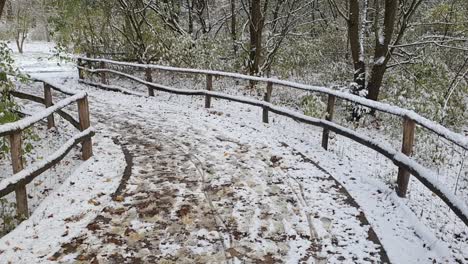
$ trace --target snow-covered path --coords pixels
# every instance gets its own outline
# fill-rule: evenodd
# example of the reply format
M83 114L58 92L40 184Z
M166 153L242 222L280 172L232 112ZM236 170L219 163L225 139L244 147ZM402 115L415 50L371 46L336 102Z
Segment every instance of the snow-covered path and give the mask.
M184 97L161 93L154 98L139 97L104 91L78 84L74 64L57 65L54 61L37 60L37 53L18 57L24 71L44 77L73 89L84 90L89 93L93 126L99 130L98 136L116 136L126 153L128 166L124 178L129 177L120 187L112 202L76 236L63 238L61 246L38 259L34 252L11 253L17 263L50 262L74 263L80 261L87 263L96 260L100 263L192 263L359 263L388 261L387 254L392 263L442 263L468 260L464 250L466 243L462 241L454 247L442 240L423 224L389 186L374 176L396 169L391 163L365 148L342 138L331 138L331 152L320 149L321 130L273 115L271 124L261 124L261 109L214 100L212 110L204 110L202 98ZM128 89L144 92L146 87L136 87L124 82ZM27 92L41 94L41 90L33 89ZM41 241L47 241L47 234L43 233ZM385 247L383 251L377 236ZM346 192L351 193L357 204Z
M180 112L180 107L153 99L132 98L108 92L90 91L91 112L95 114L93 123L120 135L119 141L128 152L127 159L131 156L131 175L125 187L109 206L92 222L82 234L63 246L62 250L55 253L53 259L62 261L99 259L99 263L132 263L138 260L149 263L164 261L179 263L209 263L234 262L268 263L281 262L294 263L300 260L305 263L356 262L378 262L386 260L386 256L363 214L339 184L311 160L304 161L303 157L284 143L271 142L276 145L273 149L261 141L255 140L257 131L252 127L244 127L243 133L250 135L250 140L223 133L228 126L235 132L237 124L228 124L221 130L208 122L197 122L193 116L206 115L203 119L209 119L220 115L205 110Z

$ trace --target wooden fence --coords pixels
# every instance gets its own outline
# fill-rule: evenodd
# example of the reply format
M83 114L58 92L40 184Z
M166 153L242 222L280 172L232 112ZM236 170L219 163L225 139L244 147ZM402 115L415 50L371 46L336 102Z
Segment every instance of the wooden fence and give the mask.
M52 167L62 160L74 147L80 143L82 144L82 159L87 160L93 155L92 148L92 138L94 131L90 126L90 120L87 94L83 92L75 93L43 81L39 80L34 81L43 83L44 94L44 98L12 90L11 95L18 98L29 100L45 105L46 109L38 113L15 122L6 124L0 126L0 136L4 137L8 137L10 144L11 159L13 170L13 175L4 179L0 182L0 198L6 196L14 191L16 195L16 206L18 219L27 219L29 215L26 186L38 176ZM49 129L55 127L54 113L59 115L69 122L76 128L80 130L80 132L67 141L61 148L40 162L34 163L29 167L24 168L23 152L22 147L22 135L24 130L42 120L47 119L47 126ZM74 103L77 103L79 117L78 121L62 109ZM54 104L52 93L53 90L68 95L68 97Z
M269 123L269 112L288 117L303 123L323 127L322 147L328 150L328 140L330 131L346 137L378 152L394 162L398 167L397 193L401 198L406 196L410 175L414 175L420 182L445 202L462 221L468 226L468 208L462 201L452 194L450 190L438 182L433 172L425 168L410 158L413 149L415 126L419 125L459 146L464 149L468 150L468 138L452 131L411 111L379 102L372 101L358 96L321 87L306 85L277 79L256 77L233 73L205 70L179 68L156 65L142 64L122 62L103 59L86 58L80 57L78 61L79 78L81 82L108 90L119 91L129 94L133 93L108 84L108 74L114 74L142 84L148 87L148 96L154 96L154 90L183 95L200 96L205 96L205 108L211 108L212 98L223 99L263 108L263 122ZM334 109L337 99L345 100L382 112L402 118L403 128L402 152L396 150L386 143L378 142L333 122ZM327 114L325 119L314 118L271 104L271 99L273 91L273 85L328 95ZM250 98L235 96L213 91L213 76L267 83L263 102ZM152 74L153 70L165 71L178 73L204 75L206 76L206 90L179 89L153 83ZM145 74L145 80L130 74L107 68L108 65L124 66L144 70ZM86 80L84 72L99 75L100 82L98 83Z

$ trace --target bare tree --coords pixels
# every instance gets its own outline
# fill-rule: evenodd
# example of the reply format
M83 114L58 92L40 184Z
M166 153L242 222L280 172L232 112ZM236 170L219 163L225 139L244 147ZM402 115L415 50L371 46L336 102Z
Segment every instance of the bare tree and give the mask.
M371 9L368 4L369 0L360 1L356 0L348 0L347 5L347 9L340 7L334 0L330 0L336 11L344 18L347 23L349 41L354 68L354 72L353 79L356 84L352 91L358 95L362 90L367 90L367 98L373 100L378 100L384 76L387 69L388 62L391 58L396 46L401 42L408 26L409 21L423 0L373 0L374 5ZM370 66L370 73L367 72L366 55L364 48L368 45L366 35L369 28L368 23L369 23L368 16L369 10L371 10L373 19L374 40L373 51L373 62ZM383 2L383 22L381 18L381 2ZM393 36L396 30L396 37ZM369 74L369 79L366 78Z
M165 26L175 33L181 35L187 34L187 32L181 24L180 21L180 13L182 5L181 1L170 0L166 1L149 0L144 2L146 6L155 12L162 21ZM192 16L192 11L188 13ZM190 0L186 1L190 3ZM193 26L193 19L192 24Z
M10 0L13 15L12 20L10 26L10 31L14 38L19 52L23 54L24 48L24 43L34 22L35 18L34 9L35 2L28 1L22 0Z
M243 49L249 52L248 70L250 75L257 75L270 74L275 57L287 38L292 38L296 36L301 36L301 33L293 33L299 26L307 25L312 23L316 19L310 11L315 1L303 0L249 0L247 3L243 0L242 2L244 11L247 15L249 30L249 46ZM307 30L304 34L308 34L311 30Z
M396 15L397 11L398 1L394 0L385 0L385 10L384 15L383 30L376 26L375 33L375 41L374 60L374 64L371 71L369 81L367 85L368 93L368 97L369 99L377 101L385 72L387 64L390 58L389 50L389 46L391 42L394 30L395 20ZM375 18L377 24L378 11Z
M248 66L250 75L258 75L260 72L260 63L262 56L262 42L263 32L265 20L265 14L268 7L268 0L265 1L262 9L262 5L261 0L251 0L249 3L249 30L250 36L249 53L249 57Z
M151 45L147 43L145 36L145 31L150 29L146 26L150 25L147 20L147 11L149 10L149 6L144 4L142 0L128 2L124 0L119 0L120 9L123 15L124 20L121 26L111 23L112 27L118 31L127 41L133 50L133 54L136 55L138 60L147 63L154 59L148 56L148 49L151 48Z
M357 85L356 90L359 91L365 88L366 74L366 67L364 53L363 33L361 36L360 33L360 25L363 30L366 26L361 24L359 1L357 0L349 0L349 16L344 17L347 21L348 31L348 35L351 52L354 68L354 81Z
M230 32L233 46L233 50L234 56L237 56L238 51L237 38L237 17L236 4L236 0L230 0L231 18L231 23Z

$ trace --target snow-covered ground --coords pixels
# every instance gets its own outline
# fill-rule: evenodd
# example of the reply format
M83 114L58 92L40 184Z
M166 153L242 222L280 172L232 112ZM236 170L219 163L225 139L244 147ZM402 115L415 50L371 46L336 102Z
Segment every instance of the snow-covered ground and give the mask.
M93 138L94 156L86 162L82 162L80 147L75 148L59 163L39 176L27 186L29 211L33 213L28 220L24 221L11 232L0 238L0 263L36 263L39 256L48 254L59 249L61 244L78 234L89 221L102 209L103 205L109 202L109 194L113 193L119 184L125 165L122 150L112 141L111 137L116 135L100 133ZM32 150L25 154L25 168L43 160L56 151L70 138L80 132L66 121L55 115L56 127L50 130L46 130L47 122L40 122L27 130L23 147L31 143ZM31 45L40 49L16 59L25 63L24 67L30 67L32 72L58 72L64 69L54 61L49 61L48 45ZM0 220L1 232L7 232L17 221L9 218L15 215L15 197L13 193L2 198L1 215ZM22 107L21 112L27 115L32 115L44 110L44 106L25 100L18 100ZM0 181L6 179L12 175L12 170L9 158L0 159ZM43 95L42 85L36 84L27 84L28 92ZM70 113L76 116L76 110L71 107L67 107ZM58 101L60 97L53 99Z
M54 185L49 185L49 191L41 203L35 206L29 219L24 221L12 231L0 239L0 263L40 263L42 258L60 249L62 244L79 235L89 222L101 211L105 204L110 203L110 196L118 186L124 167L123 155L119 147L114 144L110 138L97 135L94 146L95 156L89 160L75 167L73 171L62 171L62 175L65 179ZM45 172L41 177L48 178L53 177L53 173ZM40 193L38 191L29 192L30 197L34 197ZM37 179L31 184L36 186Z
M47 124L42 122L37 124L28 130L23 145L31 144L33 147L31 152L25 154L25 168L43 159L54 152L73 135L74 129L68 122L58 119L55 128L51 130L47 130ZM70 174L66 172L73 172L81 162L80 152L79 149L73 149L59 164L40 176L32 183L27 185L27 191L30 196L28 201L30 210L34 211L39 205L50 193L57 186L62 184ZM5 210L0 218L0 222L2 229L0 233L4 233L7 228L6 224L8 216L14 212L15 208L14 202L15 194L11 193L3 198L5 203L2 207L2 210ZM7 154L0 164L1 175L0 180L3 180L13 175L10 159ZM30 107L24 107L23 112L31 112L43 110L35 105L31 104Z
M421 246L437 251L442 255L455 255L459 259L467 259L468 230L466 226L455 216L441 200L436 197L414 177L411 178L408 199L399 199L393 190L396 180L397 170L394 164L381 155L345 138L335 136L331 141L330 151L335 154L331 159L337 160L331 163L329 153L313 153L315 159L323 161L334 176L338 178L352 194L363 208L369 211L368 218L375 218L375 224L380 226L389 238L389 245L393 244L392 230L401 230L395 236L406 236L407 244L398 250L407 250L408 254L413 254ZM468 202L468 174L467 157L461 149L432 134L417 130L415 153L416 160L435 171L439 180L455 194L460 200ZM274 124L287 130L280 129L276 133L289 143L295 138L297 144L293 146L306 153L319 144L321 130L296 124L290 120L275 116ZM378 141L389 141L396 149L400 149L401 121L384 115L382 120L372 120L370 126L354 128L352 124L348 124L337 114L338 121ZM204 79L182 74L170 75L155 71L153 79L165 85L180 88L204 89ZM216 109L251 121L253 126L257 126L261 117L261 110L221 101L213 104ZM215 90L234 95L247 95L258 99L262 98L262 91L257 92L246 89L248 82L238 82L228 79L217 79L214 83ZM300 91L293 91L279 87L274 90L273 102L299 110L294 100L308 94ZM175 101L184 106L193 105L197 108L203 107L200 101L160 92L157 97L162 100ZM110 83L141 94L146 94L146 87L121 79L115 79ZM310 138L317 138L316 146L307 144ZM414 236L425 238L418 244L412 240ZM375 191L381 193L382 198L372 199ZM253 114L237 113L244 109ZM398 137L392 137L388 132L398 133ZM394 215L384 211L395 210ZM129 70L129 68L119 66L119 69ZM359 179L359 181L350 180L350 177ZM314 131L310 135L304 131ZM295 129L289 129L292 124Z
M261 110L234 103L214 101L212 110L204 110L202 98L184 97L160 93L153 99L97 90L77 83L76 72L71 65L61 65L56 69L57 62L34 61L37 56L47 58L49 49L38 43L34 48L37 52L16 57L25 70L89 93L93 124L101 131L114 134L134 157L132 175L122 193L122 198L111 202L106 195L101 195L99 204L106 207L93 219L86 214L63 238L66 229L59 223L36 217L37 226L48 226L53 232L32 234L26 222L0 241L0 262L11 260L21 263L58 261L67 262L97 260L123 262L133 260L179 262L195 261L216 263L223 262L277 261L291 263L353 263L376 262L386 259L379 255L378 241L370 239L367 231L373 229L392 263L419 263L468 262L468 231L440 202L421 202L432 199L413 179L411 186L418 188L419 199L401 199L396 196L389 176L397 173L394 165L367 149L344 138L334 136L329 153L320 148L321 130L273 115L271 125L261 123ZM177 79L167 80L185 88L196 87L197 80L189 79L181 81ZM109 164L110 171L116 173L123 167L121 158L117 158ZM124 81L112 82L142 93L147 90ZM94 183L90 180L85 182L72 176L81 174L79 170L67 180L73 179L75 187ZM80 215L91 204L83 203L75 210L66 210L72 215ZM95 150L96 157L107 158L106 149ZM35 213L40 211L54 195L50 195L40 204ZM358 207L353 206L342 186L354 197ZM13 236L25 238L23 243L11 241ZM227 83L217 80L216 86L228 87ZM362 221L363 212L370 223L370 227ZM106 194L116 185L109 184ZM66 69L59 73L50 73L61 69ZM445 224L441 229L438 221Z

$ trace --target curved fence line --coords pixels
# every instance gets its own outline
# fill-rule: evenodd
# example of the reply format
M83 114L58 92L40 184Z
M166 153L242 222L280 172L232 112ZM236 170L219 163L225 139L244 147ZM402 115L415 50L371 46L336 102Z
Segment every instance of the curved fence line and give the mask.
M83 160L88 160L92 155L92 143L91 138L95 133L94 129L90 127L89 110L87 95L85 92L75 92L59 86L50 84L44 80L36 79L32 81L43 83L44 93L44 98L16 91L9 92L12 96L46 105L46 109L33 115L11 123L0 125L0 136L8 136L10 144L11 159L13 170L13 175L0 181L0 198L14 191L16 195L16 207L18 219L24 219L29 216L28 203L28 198L26 190L26 186L38 176L52 167L62 160L74 147L80 143L82 144L82 156ZM46 118L48 128L55 128L54 113L58 114L70 123L81 132L70 139L59 149L42 161L33 164L27 168L23 168L22 132L29 127ZM62 110L62 109L76 102L78 106L79 121L75 120L72 116ZM54 104L52 96L52 90L68 95L68 97Z
M190 69L156 65L122 62L105 59L97 59L78 57L78 60L93 62L105 63L123 66L127 66L145 69L153 69L180 73L193 74L201 74L205 75L226 77L251 81L269 83L310 92L320 93L329 95L383 112L404 118L408 118L444 138L445 138L468 151L468 137L452 131L439 124L419 115L413 111L384 103L371 100L355 95L333 90L325 87L315 86L303 84L271 78L258 77L241 74L210 70Z
M211 97L246 104L263 108L276 114L288 117L303 123L321 127L325 129L346 137L376 151L389 159L402 169L413 175L426 187L441 199L459 218L468 227L468 207L438 180L435 174L407 156L405 153L396 151L392 146L374 140L370 138L357 133L352 130L327 120L319 119L307 116L282 107L275 106L269 102L261 101L249 98L229 95L224 93L204 90L178 89L146 81L132 75L113 70L105 69L90 69L79 66L80 69L92 73L100 73L105 72L118 75L147 86L152 89L182 95L200 96ZM81 80L84 83L99 87L102 86L105 90L109 85Z

